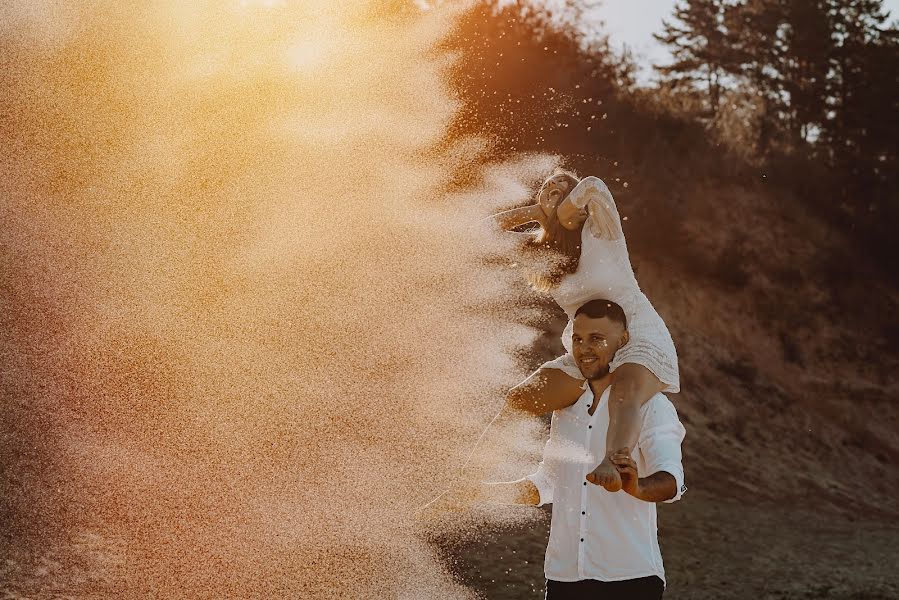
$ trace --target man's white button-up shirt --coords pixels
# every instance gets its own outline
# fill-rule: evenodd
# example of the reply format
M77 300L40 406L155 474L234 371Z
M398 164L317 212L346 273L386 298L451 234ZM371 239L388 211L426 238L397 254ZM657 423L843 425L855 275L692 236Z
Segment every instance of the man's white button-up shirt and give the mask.
M589 386L574 405L553 412L550 434L539 470L528 477L539 490L541 505L552 503L551 529L545 560L545 574L548 579L559 581L587 580L616 581L656 575L665 581L663 564L657 537L656 504L636 499L622 491L610 493L600 486L586 482L585 478L599 463L604 455L608 425L608 387L603 393L593 416L588 412L595 399ZM681 446L685 432L672 403L662 394L657 394L641 407L641 428L637 446L631 454L642 478L659 471L669 472L676 479L677 495L667 502L677 501L685 490Z

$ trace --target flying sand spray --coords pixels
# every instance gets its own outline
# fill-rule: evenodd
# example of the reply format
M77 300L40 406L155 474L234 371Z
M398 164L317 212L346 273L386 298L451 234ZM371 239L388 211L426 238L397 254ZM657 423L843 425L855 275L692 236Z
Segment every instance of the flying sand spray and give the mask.
M445 140L456 107L444 73L452 64L433 50L459 8L387 17L376 2L321 2L165 3L129 6L116 2L12 3L2 9L4 143L2 229L4 276L3 357L4 427L8 428L7 470L28 485L4 478L11 522L23 541L17 554L23 575L9 587L25 595L48 588L75 595L230 597L413 597L426 584L430 598L469 598L416 532L415 511L446 487L443 474L456 473L508 388L526 374L515 357L535 335L523 322L534 314L519 270L486 263L484 258L510 255L514 244L473 226L488 213L528 197L528 185L554 165L545 157L484 169L477 185L461 192L453 183L458 171L481 168L485 147L479 139ZM48 552L64 567L38 577L35 568ZM537 427L520 440L522 449L538 450Z

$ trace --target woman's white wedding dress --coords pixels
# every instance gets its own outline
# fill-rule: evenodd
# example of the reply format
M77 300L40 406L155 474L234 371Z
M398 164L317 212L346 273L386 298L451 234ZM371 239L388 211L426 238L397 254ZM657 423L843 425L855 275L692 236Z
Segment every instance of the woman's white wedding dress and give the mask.
M621 364L634 363L642 365L654 373L665 386L663 391L677 393L680 387L677 354L670 334L664 322L639 287L632 268L619 215L613 198L606 184L599 178L587 176L569 194L569 199L579 208L586 208L588 216L582 230L581 257L576 271L564 277L557 288L552 291L552 296L570 318L561 338L567 354L543 364L543 368L557 368L576 378L583 378L571 354L572 320L577 309L586 302L595 299L605 299L619 304L626 314L629 342L617 352L609 368L613 371Z

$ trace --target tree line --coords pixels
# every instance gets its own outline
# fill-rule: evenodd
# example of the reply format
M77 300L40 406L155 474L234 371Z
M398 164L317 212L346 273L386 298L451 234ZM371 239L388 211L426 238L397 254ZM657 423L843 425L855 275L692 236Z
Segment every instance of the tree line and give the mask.
M894 228L899 222L899 172L896 149L899 136L899 35L879 0L681 0L656 36L672 50L671 64L657 66L661 85L650 87L637 85L632 57L614 50L601 30L582 28L584 1L556 2L554 12L534 8L535 3L480 0L467 13L444 44L460 58L450 77L462 103L449 137L468 134L492 136L491 155L549 151L565 156L570 167L602 172L616 186L628 181L640 184L635 202L672 196L664 191L679 187L685 172L695 179L722 177L767 182L839 225L899 280L899 264L891 259L899 250ZM660 200L641 222L650 225L649 215L686 218ZM659 228L651 230L646 240L657 240Z
M754 152L759 156L804 153L865 181L864 187L883 184L895 177L899 126L899 34L880 0L681 0L656 37L672 51L673 62L655 67L672 91L697 97L699 112L714 125L726 107L743 106L743 117L752 124Z

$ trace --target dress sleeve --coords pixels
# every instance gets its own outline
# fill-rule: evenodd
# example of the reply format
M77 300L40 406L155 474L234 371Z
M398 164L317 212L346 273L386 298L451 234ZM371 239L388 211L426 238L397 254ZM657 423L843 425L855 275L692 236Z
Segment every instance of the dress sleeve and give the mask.
M676 496L664 502L669 503L677 501L687 489L684 483L681 444L687 432L680 422L673 404L660 394L645 404L643 415L643 422L638 443L648 471L643 475L650 475L660 471L668 472L675 478L677 490Z
M594 236L599 239L616 240L624 237L620 219L613 197L606 184L600 178L589 176L582 179L567 197L578 209L586 209L588 213L586 225Z

